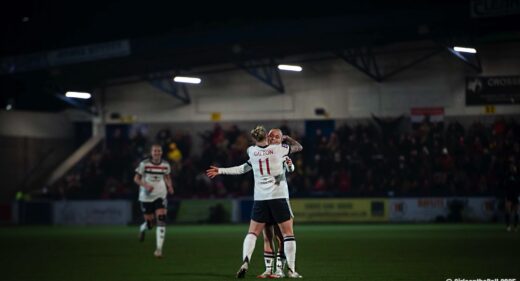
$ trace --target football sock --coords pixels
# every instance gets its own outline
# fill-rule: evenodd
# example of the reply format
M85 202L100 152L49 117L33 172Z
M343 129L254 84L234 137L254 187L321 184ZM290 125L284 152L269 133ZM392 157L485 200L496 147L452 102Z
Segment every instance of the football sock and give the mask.
M156 241L157 249L162 250L162 249L164 242L166 230L166 215L159 215L157 220L156 235Z
M273 252L264 252L264 259L266 271L272 272L274 260L274 256Z
M295 237L293 236L285 236L284 239L284 248L287 260L288 269L295 273L295 266L296 248L296 244Z
M140 230L141 232L147 230L147 229L150 230L153 228L153 222L150 220L145 220L140 226Z
M156 229L156 239L157 249L162 250L163 244L164 244L164 240L165 236L166 228L165 226L158 226Z
M510 226L510 215L508 211L505 216L506 224L508 226Z
M286 259L285 254L282 252L278 252L276 260L276 265L277 271L283 271L284 267L285 267Z
M255 245L257 238L257 236L253 233L248 233L245 238L243 244L243 253L242 258L243 256L243 261L249 263L249 262L251 259L252 254L254 250Z
M519 220L519 216L518 213L515 213L514 216L514 226L517 227L518 225Z

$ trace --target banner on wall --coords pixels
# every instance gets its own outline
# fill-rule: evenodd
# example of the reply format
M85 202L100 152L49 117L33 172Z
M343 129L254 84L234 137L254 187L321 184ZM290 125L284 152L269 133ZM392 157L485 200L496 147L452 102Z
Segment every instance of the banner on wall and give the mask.
M497 215L497 200L492 197L477 197L473 198L461 198L461 200L464 204L464 208L462 214L463 220L468 221L491 221L495 219ZM456 200L458 198L453 198Z
M420 123L427 117L429 118L430 122L441 122L443 121L445 112L443 107L423 107L419 108L411 108L411 121L415 123Z
M60 49L48 52L42 52L17 56L0 58L0 74L10 74L23 72L57 66L108 59L129 56L131 52L130 40L119 40L108 42L86 45Z
M493 0L472 0L470 3L471 17L474 18L499 17L512 15L516 15L520 14L520 1L515 1Z
M492 221L496 216L496 199L491 197L456 197L444 198L440 197L438 198L397 198L389 200L389 220L395 222L422 222L443 221L448 219L450 215L450 204L459 203L462 207L460 219L464 221Z
M130 201L122 200L104 201L101 200L97 201L59 201L53 203L53 224L72 225L125 225L131 222L132 216L132 204Z
M390 221L433 221L437 218L446 217L448 211L446 198L401 198L397 199L389 199Z
M301 222L381 222L388 221L388 200L381 198L375 198L371 199L294 199L290 201L292 210L296 221Z
M178 202L179 204L175 220L176 222L193 223L230 223L233 210L232 200L221 199L217 200L213 199L214 200L183 200Z
M482 76L466 77L466 105L479 105L514 104L518 104L520 101L520 76L492 76L486 77Z

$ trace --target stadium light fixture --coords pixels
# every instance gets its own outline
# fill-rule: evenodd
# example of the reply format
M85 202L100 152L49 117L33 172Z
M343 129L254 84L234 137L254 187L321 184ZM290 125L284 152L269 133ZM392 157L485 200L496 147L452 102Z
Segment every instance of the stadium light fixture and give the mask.
M301 66L293 65L286 65L282 64L278 65L278 67L279 70L283 70L299 72L303 71Z
M458 52L471 53L477 53L477 50L475 48L463 47L455 46L453 49Z
M201 79L200 78L192 77L175 76L173 80L176 82L182 83L199 84L201 83Z
M85 99L89 99L91 98L91 94L86 92L79 92L70 91L66 92L65 96L71 98Z

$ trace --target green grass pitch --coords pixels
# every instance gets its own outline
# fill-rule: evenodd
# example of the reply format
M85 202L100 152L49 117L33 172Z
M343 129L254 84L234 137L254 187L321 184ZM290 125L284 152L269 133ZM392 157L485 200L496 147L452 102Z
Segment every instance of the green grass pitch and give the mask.
M165 258L159 260L152 257L155 246L155 230L147 233L146 241L142 243L137 242L137 226L127 227L0 227L0 281L30 281L88 280L133 281L228 280L232 280L241 263L241 255L243 238L247 231L247 225L168 225L164 251ZM504 225L479 224L453 225L413 224L408 225L382 224L348 224L344 225L296 225L295 231L297 242L297 270L307 280L420 280L444 281L448 278L499 278L520 278L520 232L506 232ZM260 236L246 279L253 279L263 271L262 240Z

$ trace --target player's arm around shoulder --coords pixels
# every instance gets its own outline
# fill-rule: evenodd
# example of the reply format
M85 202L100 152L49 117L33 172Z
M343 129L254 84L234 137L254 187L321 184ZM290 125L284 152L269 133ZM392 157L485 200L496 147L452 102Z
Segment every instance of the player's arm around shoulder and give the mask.
M284 135L283 137L282 135L282 140L286 142L289 146L290 150L289 153L293 153L298 152L303 150L303 146L297 141L290 137L291 136Z

